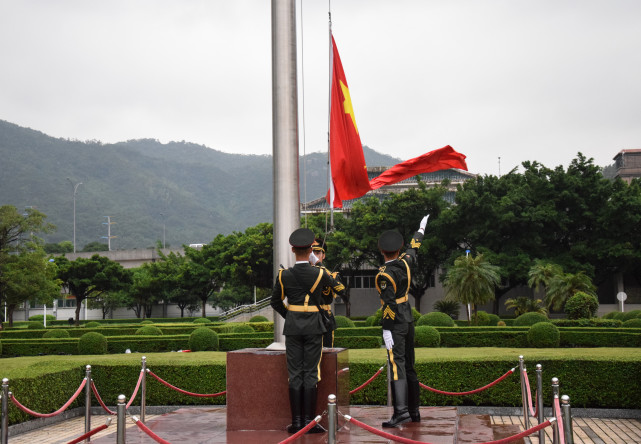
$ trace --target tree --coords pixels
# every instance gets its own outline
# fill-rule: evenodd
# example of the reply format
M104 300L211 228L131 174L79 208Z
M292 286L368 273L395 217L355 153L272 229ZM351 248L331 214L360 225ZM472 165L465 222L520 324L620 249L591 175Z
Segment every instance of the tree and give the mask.
M131 300L127 290L120 290L118 291L114 291L104 292L95 298L87 299L89 309L100 309L102 314L102 319L106 319L107 314L118 308L130 306Z
M214 267L212 263L218 252L225 248L220 245L224 242L225 236L219 234L212 242L206 245L200 250L188 247L185 248L185 254L188 259L183 266L181 276L182 280L181 289L195 296L201 302L201 316L206 318L206 304L215 291L219 289L223 284L220 269Z
M444 282L444 286L446 290L446 297L464 304L472 304L474 314L476 311L475 305L482 304L494 299L494 291L500 282L499 267L490 264L481 253L476 256L461 256L455 260L454 265L448 270Z
M530 312L534 312L543 314L547 314L547 309L541 305L543 300L539 299L534 299L524 296L508 299L504 302L507 309L514 309L514 313L517 317L525 313Z
M131 272L123 268L120 264L105 257L95 254L89 259L81 258L71 261L64 257L56 257L55 261L58 268L57 277L61 280L63 285L76 300L75 323L79 326L79 318L82 300L99 298L103 293L121 290L127 288L132 282Z
M553 279L562 274L563 269L557 264L537 260L528 273L528 284L536 293L540 290L546 290Z
M575 274L569 273L563 273L553 277L551 280L546 293L546 303L549 309L557 310L561 310L569 298L578 292L582 292L591 295L596 296L596 288L589 277L583 271Z
M73 243L70 241L63 241L57 244L53 243L48 243L44 245L44 251L49 254L56 254L73 253Z
M99 241L95 241L87 244L83 247L82 252L100 252L109 251L109 248L107 243L97 242Z
M12 325L12 312L19 304L37 297L44 298L50 298L57 285L50 273L53 268L49 265L41 248L41 241L35 234L51 232L56 227L45 222L46 215L32 208L28 208L21 214L13 205L0 206L0 304L6 302L9 320Z

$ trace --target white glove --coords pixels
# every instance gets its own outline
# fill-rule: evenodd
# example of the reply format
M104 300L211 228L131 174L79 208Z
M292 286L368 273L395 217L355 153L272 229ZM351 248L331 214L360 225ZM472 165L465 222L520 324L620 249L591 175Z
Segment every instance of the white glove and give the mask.
M418 231L419 231L424 234L425 229L429 216L429 214L428 214L421 220L420 225Z
M392 336L392 332L389 330L382 330L384 342L387 349L390 350L393 348L394 342Z
M319 263L319 258L312 252L311 252L309 257L309 261L311 265L315 265L318 261Z

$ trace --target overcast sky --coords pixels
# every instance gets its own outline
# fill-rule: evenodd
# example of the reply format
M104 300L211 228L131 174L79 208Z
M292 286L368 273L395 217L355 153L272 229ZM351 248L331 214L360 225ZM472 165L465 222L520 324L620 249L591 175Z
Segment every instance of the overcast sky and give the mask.
M498 175L506 172L526 160L536 160L547 166L567 165L580 151L600 165L608 165L621 149L641 148L641 0L527 0L444 1L440 0L332 0L333 31L346 74L362 142L376 150L405 160L448 144L466 155L470 172ZM194 142L227 152L271 154L271 3L267 0L0 0L0 118L53 136L83 140L96 139L106 143L138 138ZM328 1L297 0L301 152L326 151L328 84Z

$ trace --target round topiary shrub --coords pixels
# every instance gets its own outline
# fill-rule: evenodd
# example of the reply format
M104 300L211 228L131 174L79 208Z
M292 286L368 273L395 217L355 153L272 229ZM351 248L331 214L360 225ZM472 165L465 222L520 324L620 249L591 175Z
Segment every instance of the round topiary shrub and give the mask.
M234 325L232 329L232 333L254 333L255 331L252 326L245 324L241 324L237 325Z
M382 324L382 309L378 309L375 313L374 316L374 320L372 326L381 326Z
M440 312L433 312L422 315L417 322L417 326L433 326L454 327L455 323L453 319L448 315L444 313Z
M43 324L43 322L32 321L28 321L27 324L27 329L43 329L45 328Z
M42 324L44 320L44 315L42 314L37 314L39 315L34 315L29 317L28 321L36 321L41 323ZM50 321L54 321L56 320L56 316L48 314L47 313L46 317L48 324Z
M366 321L366 325L369 326L374 326L374 323L376 319L376 316L372 315L372 316L367 317Z
M488 313L484 311L477 311L472 317L472 325L479 326L486 326L490 325L490 318Z
M624 322L625 322L632 319L641 318L641 310L632 310L628 312L624 312L620 319Z
M422 315L421 314L416 308L412 307L411 310L412 316L415 323L419 320Z
M502 327L506 326L506 323L503 321L501 320L497 322L497 326Z
M350 319L344 316L335 316L336 326L336 328L354 328L355 326L354 322Z
M210 329L205 327L201 327L194 330L190 335L188 344L191 351L214 351L218 350L219 342L218 336L215 332Z
M86 328L98 328L102 325L99 322L95 321L89 321L91 322L87 322L84 326Z
M80 355L86 355L107 354L107 340L104 335L96 332L90 332L86 333L79 338L78 345L78 351Z
M577 292L566 301L564 308L565 313L568 315L568 319L589 319L596 316L599 304L596 296L581 292Z
M497 326L498 324L501 320L499 316L494 314L488 314L490 320L488 325L491 326Z
M147 325L154 324L154 322L148 319L146 319L142 321L139 323L142 325Z
M156 336L164 335L163 334L161 329L153 325L146 325L141 327L136 330L135 335Z
M250 323L261 322L269 322L268 318L264 316L258 315L251 317L249 321Z
M207 324L211 322L208 318L206 318L200 317L202 318L198 318L194 319L193 323L198 324Z
M560 334L558 328L552 323L546 321L542 322L536 323L529 328L527 335L528 344L532 347L539 348L554 348L559 346L560 342Z
M613 319L622 321L623 323L623 318L625 317L625 313L623 312L616 312L614 316L613 315Z
M51 329L53 330L49 330L43 334L42 338L69 338L70 336L69 332L67 330L63 329Z
M623 322L622 327L625 328L641 328L641 318L633 318Z
M440 334L434 327L425 325L423 326L417 326L415 329L415 345L419 347L439 347L441 341Z
M615 319L616 315L620 312L616 311L611 311L602 316L602 319Z
M532 312L527 312L517 317L514 321L514 326L531 326L537 323L542 322L547 322L549 321L546 315L540 313Z

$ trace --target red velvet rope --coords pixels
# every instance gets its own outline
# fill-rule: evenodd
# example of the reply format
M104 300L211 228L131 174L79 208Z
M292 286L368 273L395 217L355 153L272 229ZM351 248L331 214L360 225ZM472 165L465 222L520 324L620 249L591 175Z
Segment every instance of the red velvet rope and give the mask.
M12 394L9 399L22 411L33 416L44 418L56 416L66 410L69 406L79 395L86 384L88 378L84 378L82 382L77 390L74 394L61 408L54 412L47 414L42 414L29 409L21 404Z
M92 390L96 398L101 406L108 414L113 415L117 415L117 412L110 410L103 401L98 392L93 380L92 379L91 386Z
M133 402L136 396L142 381L143 377L143 371L141 370L136 386L132 395L129 401L126 405L126 409L128 409Z
M100 426L81 436L67 443L68 444L75 444L79 443L83 441L87 438L92 436L97 433L107 428L109 426L106 424L104 424Z
M554 398L554 408L555 416L557 420L557 425L559 437L560 444L565 444L565 438L563 425L562 416L560 408L559 398L556 395Z
M357 426L377 435L387 439L406 444L430 444L426 442L413 440L384 432L357 420L349 416L345 416L346 420L353 423ZM551 421L547 421L513 436L497 440L481 443L479 444L506 444L520 439L550 425Z
M489 388L497 384L506 378L506 377L514 372L514 369L511 369L503 375L496 380L484 386L474 390L463 392L450 392L438 390L430 387L424 384L419 382L419 385L423 388L439 394L455 396L461 396L474 394L480 392Z
M151 438L155 441L161 444L170 444L170 442L163 439L158 436L154 433L140 421L138 420L134 420L135 424L144 432Z
M524 379L527 392L528 400L528 404L530 415L533 417L537 417L538 413L538 404L536 407L536 411L533 407L531 389L530 390L529 380L527 376L527 372L524 368L523 373L523 377Z
M215 397L225 395L226 391L221 392L212 394L200 394L186 391L176 387L172 385L165 381L148 369L148 373L161 383L166 386L184 394L197 397Z
M294 434L282 441L277 444L285 444L289 443L293 441L304 434L311 429L320 422L321 418L320 414L313 420L303 428Z
M380 375L384 367L381 367L378 371L363 384L360 386L350 391L349 394L351 395L361 390L371 383L372 381Z

